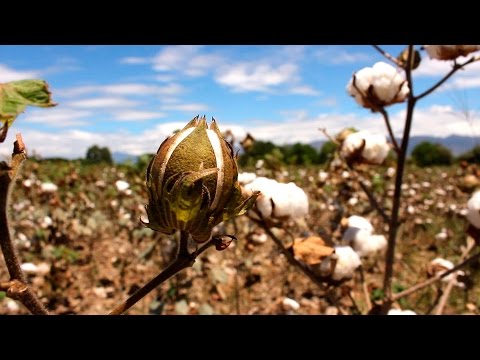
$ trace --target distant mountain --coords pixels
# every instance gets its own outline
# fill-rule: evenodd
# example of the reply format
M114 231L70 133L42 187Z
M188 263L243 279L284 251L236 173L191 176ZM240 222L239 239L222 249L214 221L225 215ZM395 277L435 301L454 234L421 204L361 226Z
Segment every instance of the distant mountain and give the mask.
M112 155L113 160L116 164L123 163L127 161L131 161L135 163L137 160L138 156L129 154L128 153L118 152L113 152Z
M411 137L409 142L408 153L410 154L414 147L423 141L426 141L434 143L439 143L444 146L450 149L455 156L457 156L471 149L475 146L480 144L480 139L476 139L475 137L465 136L452 135L444 138L428 136L415 136ZM319 150L326 141L315 141L310 143L310 145Z

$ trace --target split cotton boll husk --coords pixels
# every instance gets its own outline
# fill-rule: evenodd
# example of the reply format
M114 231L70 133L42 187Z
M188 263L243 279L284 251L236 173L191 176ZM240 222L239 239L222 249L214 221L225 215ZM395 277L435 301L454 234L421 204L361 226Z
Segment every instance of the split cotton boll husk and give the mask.
M373 134L367 131L359 131L348 136L343 143L341 149L341 154L347 159L355 154L362 146L365 141L365 145L360 156L367 162L374 164L381 164L386 158L390 150L390 147L384 135L378 134Z
M467 203L467 214L466 216L470 223L475 227L480 229L480 191L476 191L472 196Z
M409 93L409 89L403 76L392 66L384 62L377 62L372 68L368 67L364 68L357 72L347 85L347 91L361 106L375 110L379 107L381 107L404 101Z
M473 52L480 50L480 45L423 45L424 48L430 57L430 58L440 60L453 60L460 56L465 56Z
M335 249L335 253L337 256L337 260L335 268L331 279L340 280L344 278L349 278L353 277L355 271L361 264L361 260L358 254L354 251L352 247L348 246L336 246Z

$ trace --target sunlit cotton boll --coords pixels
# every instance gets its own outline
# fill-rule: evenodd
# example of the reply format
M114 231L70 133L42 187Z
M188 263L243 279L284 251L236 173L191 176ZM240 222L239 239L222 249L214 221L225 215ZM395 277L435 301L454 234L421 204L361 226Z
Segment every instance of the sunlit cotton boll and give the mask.
M268 218L272 217L277 218L301 218L308 214L308 199L306 194L303 190L293 183L284 184L264 177L257 177L255 180L245 186L245 189L252 191L261 191L261 195L257 199L256 204L263 217Z
M50 182L44 182L46 183L42 183L40 187L41 191L41 192L48 193L52 193L57 192L58 188L58 186Z
M480 191L476 191L472 196L467 203L467 211L468 211L466 216L470 223L477 228L480 228Z
M436 258L430 262L430 265L435 268L436 268L436 273L441 274L448 270L453 269L454 265L451 261L441 258ZM459 270L454 273L452 273L443 278L442 279L443 282L449 282L452 280L454 281L454 285L458 287L463 288L465 287L465 284L457 280L457 276L463 276L466 274L461 270Z
M337 256L337 260L335 268L331 279L340 280L346 278L352 278L355 271L361 264L360 256L354 251L352 247L348 246L336 246L335 249L335 253Z
M387 247L387 241L384 235L370 235L365 237L359 236L355 238L352 244L353 249L357 252L359 256L364 257L372 255L383 250Z
M408 310L394 309L394 308L389 310L388 315L417 315L414 311L410 310Z
M378 62L372 67L367 67L362 69L355 74L349 82L346 89L351 96L362 106L369 109L376 110L381 107L404 101L409 93L409 89L403 76L392 66L384 62Z
M365 144L361 153L361 157L367 162L373 164L382 164L386 158L390 150L390 147L384 135L378 134L373 134L367 131L359 131L348 136L342 144L341 151L342 156L348 159L357 154L357 153L365 141Z
M130 184L128 182L121 180L117 180L115 183L116 187L118 191L123 193L127 191L128 188L129 190Z
M247 172L243 172L238 174L238 182L242 185L248 184L249 183L253 181L258 176L254 173Z
M465 56L473 52L480 50L480 45L423 45L424 48L430 57L430 58L440 60L453 60L460 56Z

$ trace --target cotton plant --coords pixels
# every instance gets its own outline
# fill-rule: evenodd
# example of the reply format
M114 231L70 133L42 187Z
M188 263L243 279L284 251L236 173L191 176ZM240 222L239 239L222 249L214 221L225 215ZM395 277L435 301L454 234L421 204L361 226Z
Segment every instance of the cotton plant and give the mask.
M430 275L440 275L445 272L454 268L454 264L450 261L442 258L434 258L430 263ZM461 288L465 288L465 284L458 280L459 275L461 277L465 276L465 271L459 270L446 276L442 278L442 282L447 282L453 281L454 286Z

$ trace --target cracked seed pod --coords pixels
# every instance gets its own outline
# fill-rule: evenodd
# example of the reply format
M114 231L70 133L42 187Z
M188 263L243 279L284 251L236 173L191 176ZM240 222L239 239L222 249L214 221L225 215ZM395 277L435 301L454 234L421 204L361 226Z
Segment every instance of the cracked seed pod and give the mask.
M147 168L147 188L149 195L149 203L146 207L149 220L145 225L154 230L167 234L172 234L177 230L189 232L196 243L202 243L210 239L213 227L223 221L244 213L254 204L259 192L255 193L247 198L243 198L240 186L237 180L238 173L236 161L231 145L223 139L213 117L212 122L208 127L205 117L201 118L197 116L180 131L163 142Z

